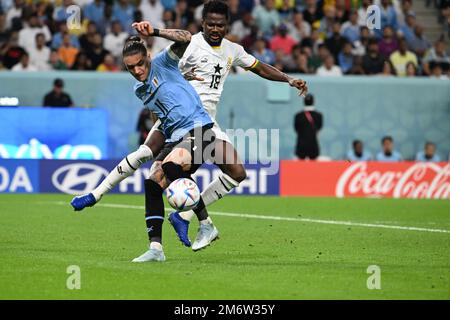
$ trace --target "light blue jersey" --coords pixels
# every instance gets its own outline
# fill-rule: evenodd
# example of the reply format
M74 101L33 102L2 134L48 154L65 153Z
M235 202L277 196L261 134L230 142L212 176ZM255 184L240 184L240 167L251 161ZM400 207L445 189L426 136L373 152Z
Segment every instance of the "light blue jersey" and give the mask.
M428 159L425 157L425 153L422 151L423 152L419 152L416 156L416 161L425 162L439 162L441 161L439 155L435 154L434 154L432 158Z
M144 105L152 111L161 121L163 132L166 138L166 142L174 142L179 140L188 132L196 127L201 127L213 123L210 117L203 107L200 98L195 90L183 76L178 68L179 59L168 48L157 55L151 62L151 66L148 78L143 82L136 83L134 89L136 96L143 101Z
M401 155L397 151L393 151L391 155L387 155L383 153L385 152L379 152L376 157L377 162L378 161L385 162L396 162L401 161L403 160Z

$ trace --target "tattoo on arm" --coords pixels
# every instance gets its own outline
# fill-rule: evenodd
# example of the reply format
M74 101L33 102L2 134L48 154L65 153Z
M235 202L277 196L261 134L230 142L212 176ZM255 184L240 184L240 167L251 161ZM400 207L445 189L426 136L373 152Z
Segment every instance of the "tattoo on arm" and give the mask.
M191 39L191 34L189 31L176 29L163 29L159 30L159 37L162 37L169 40L176 42L185 43L189 43Z
M163 29L159 30L159 36L164 38L175 42L175 43L171 45L171 49L175 55L176 54L180 59L182 57L191 40L191 34L189 31L176 29Z

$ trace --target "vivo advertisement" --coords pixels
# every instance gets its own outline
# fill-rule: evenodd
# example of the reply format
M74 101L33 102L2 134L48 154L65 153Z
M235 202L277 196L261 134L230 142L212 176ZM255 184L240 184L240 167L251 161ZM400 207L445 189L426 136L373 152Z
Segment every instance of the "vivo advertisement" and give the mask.
M107 111L99 108L92 109L70 108L11 107L2 107L0 121L0 158L7 159L74 159L98 160L107 158Z
M79 194L87 193L96 187L117 164L119 160L80 161L58 160L24 160L0 159L0 193L18 192L41 193L56 193ZM247 179L241 183L239 187L233 190L233 194L242 195L279 195L279 174L270 174L270 168L259 164L246 165ZM150 164L146 164L136 171L134 175L127 178L114 188L111 193L144 193L144 179L149 176ZM213 165L204 165L196 172L194 176L198 185L201 190L220 174L220 170Z

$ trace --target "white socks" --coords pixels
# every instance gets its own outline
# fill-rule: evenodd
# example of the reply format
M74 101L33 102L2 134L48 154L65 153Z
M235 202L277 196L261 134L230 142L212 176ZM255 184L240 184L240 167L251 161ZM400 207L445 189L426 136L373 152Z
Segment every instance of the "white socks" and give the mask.
M92 192L97 201L99 201L101 197L115 187L119 183L126 178L131 175L144 163L152 159L153 155L151 149L145 145L141 145L136 151L130 154L126 157L118 164L114 170L109 173L109 174L96 189L95 188Z
M239 183L226 174L222 173L221 175L210 183L202 193L201 195L203 199L205 206L208 206L213 203L220 199L224 196L230 192L239 185ZM185 220L190 221L195 214L193 210L182 212L179 213L181 217Z
M158 242L151 242L149 248L151 249L155 249L161 251L162 249L162 244Z

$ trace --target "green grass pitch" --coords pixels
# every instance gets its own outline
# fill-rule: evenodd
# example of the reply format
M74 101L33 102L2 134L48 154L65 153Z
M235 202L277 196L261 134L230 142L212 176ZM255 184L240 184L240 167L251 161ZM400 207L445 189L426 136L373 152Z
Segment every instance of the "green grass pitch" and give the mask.
M227 197L210 207L211 214L220 232L221 238L205 250L194 252L180 244L166 219L163 229L164 245L167 262L135 264L130 260L147 250L147 240L142 195L106 195L97 206L78 213L71 210L69 203L71 195L4 195L0 197L0 299L450 299L450 233L431 230L450 230L450 201L415 200L306 198L252 197ZM308 218L326 221L348 221L358 223L426 228L421 231L352 225L332 224L303 220ZM380 269L381 289L368 290L367 285L367 267L376 264ZM69 290L66 286L69 265L80 266L81 276L79 290ZM219 213L229 213L296 218L293 221L232 216ZM192 221L189 236L194 240L198 222ZM122 204L126 207L108 207L109 204Z

